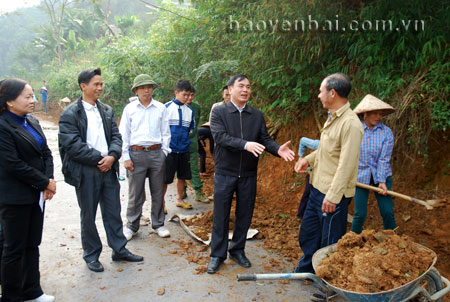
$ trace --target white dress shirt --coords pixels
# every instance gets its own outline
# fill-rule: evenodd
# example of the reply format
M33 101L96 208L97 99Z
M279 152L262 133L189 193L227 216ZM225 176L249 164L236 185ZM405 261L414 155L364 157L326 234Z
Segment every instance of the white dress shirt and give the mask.
M166 156L171 152L170 145L170 140L171 136L166 108L164 104L153 99L146 108L140 101L133 101L125 106L120 123L119 130L122 136L123 144L122 156L123 160L130 160L129 150L130 146L135 145L144 146L148 147L157 144L161 144L161 147Z
M108 156L108 147L104 130L103 123L101 116L98 110L97 105L92 105L87 102L82 100L83 107L87 116L87 143L90 148L94 148L100 152L102 156Z

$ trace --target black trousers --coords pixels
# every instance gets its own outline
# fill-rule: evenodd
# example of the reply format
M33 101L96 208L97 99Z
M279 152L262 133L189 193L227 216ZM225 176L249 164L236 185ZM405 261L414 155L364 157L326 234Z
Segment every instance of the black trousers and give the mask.
M43 294L40 284L39 261L39 246L42 238L43 222L43 214L37 202L36 203L25 205L0 205L0 221L4 239L2 261L1 260L2 292L1 302L12 301L20 301L34 299Z
M210 127L199 127L198 130L198 151L200 158L200 172L202 173L206 172L206 152L204 148L204 145L206 148L206 140L209 139L210 151L211 154L215 153L214 152L214 141L213 137L211 133Z
M103 224L106 232L108 244L116 254L122 255L127 252L125 246L127 241L123 233L123 228L121 216L120 191L120 185L116 174L113 170L103 173L96 167L92 166L83 166L82 171L82 179L80 187L76 188L76 194L80 208L81 232L81 236L83 251L83 258L87 263L98 260L102 250L102 243L99 236L95 222L97 210L99 203L102 213Z
M257 180L257 176L245 177L237 177L215 174L214 181L214 201L213 224L211 247L211 257L218 257L223 259L227 259L227 249L233 253L239 253L244 252L247 233L251 223L254 207L256 195ZM233 235L231 242L228 249L228 237L230 212L233 194L236 191L236 200L235 221Z
M198 152L200 159L200 173L205 173L206 171L206 152L203 146L202 141L199 140L198 148Z
M1 268L1 262L3 250L3 245L4 241L3 232L1 227L1 223L0 225L0 270ZM0 274L0 286L1 284L1 272Z

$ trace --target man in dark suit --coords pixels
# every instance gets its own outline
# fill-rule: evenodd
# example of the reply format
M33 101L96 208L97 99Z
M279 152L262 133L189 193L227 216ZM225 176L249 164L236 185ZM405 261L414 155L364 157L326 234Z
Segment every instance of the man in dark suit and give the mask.
M100 68L82 71L78 77L78 83L82 91L82 97L70 105L62 112L59 123L59 146L60 154L63 164L62 170L66 182L74 186L81 212L81 239L84 252L83 257L89 269L96 272L105 270L99 260L102 249L102 244L95 223L96 212L99 202L109 246L113 249L112 261L123 261L138 262L142 261L143 257L134 255L125 248L127 241L123 233L123 227L120 212L120 186L118 180L119 165L118 161L121 155L122 141L115 119L112 108L98 100L103 88L103 83Z
M217 106L212 110L211 119L211 131L216 143L214 155L215 165L214 190L214 202L213 225L211 245L211 258L206 272L212 274L218 271L220 264L227 258L227 248L231 259L244 267L250 267L251 265L244 252L247 232L250 226L256 197L257 168L259 155L265 150L288 161L293 161L295 154L289 147L290 140L281 146L272 139L267 132L265 121L262 112L246 104L251 94L250 82L245 75L240 74L232 77L228 82L228 86L231 97L229 102ZM228 249L228 235L230 211L232 198L236 191L235 225L232 240Z

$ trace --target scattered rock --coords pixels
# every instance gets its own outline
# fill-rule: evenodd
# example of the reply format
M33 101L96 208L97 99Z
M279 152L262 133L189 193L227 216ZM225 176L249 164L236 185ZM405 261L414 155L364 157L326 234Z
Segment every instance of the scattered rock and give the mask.
M374 247L373 246L372 250L374 253L382 255L386 255L388 252L384 249L378 246Z
M429 235L433 235L433 231L432 231L429 229L422 229L421 231L426 234Z
M196 272L193 274L202 274L206 272L207 268L207 266L199 266L196 268L195 269Z
M384 242L386 240L386 236L382 233L384 232L378 232L374 234L374 238L380 243Z
M161 296L165 294L165 290L166 289L162 288L158 290L157 293L157 294Z
M206 245L202 245L196 249L198 250L196 251L200 252L204 252L208 250L208 246Z

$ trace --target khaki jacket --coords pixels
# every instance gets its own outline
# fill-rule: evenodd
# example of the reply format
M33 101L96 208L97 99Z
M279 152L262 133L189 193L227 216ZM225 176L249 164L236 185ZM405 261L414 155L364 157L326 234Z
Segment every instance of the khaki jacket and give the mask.
M331 121L326 122L321 135L319 147L317 150L305 157L312 168L311 183L317 190L326 195L325 198L334 204L339 204L343 196L348 197L354 196L356 183L361 142L364 130L361 122L355 113L351 110L349 102L332 114Z

